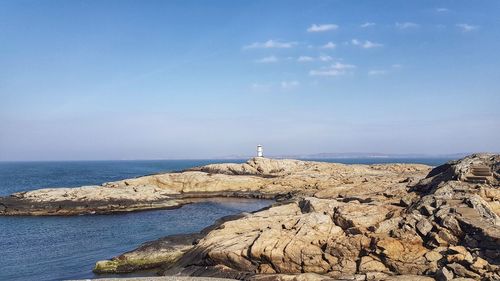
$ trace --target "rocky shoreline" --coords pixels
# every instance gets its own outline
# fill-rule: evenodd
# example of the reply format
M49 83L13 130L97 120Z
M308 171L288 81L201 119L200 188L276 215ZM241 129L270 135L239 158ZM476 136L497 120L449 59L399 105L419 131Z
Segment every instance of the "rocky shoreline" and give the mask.
M277 160L262 158L254 158L243 164L213 164L176 173L167 173L108 183L98 186L67 189L46 189L14 194L0 199L0 215L65 215L114 212L173 207L204 198L217 197L235 197L278 198L282 201L260 211L225 218L198 234L166 237L143 245L137 249L109 260L97 262L94 271L100 273L131 272L146 269L157 268L162 275L181 275L259 280L500 280L500 155L486 154L475 154L432 169L428 166L412 164L348 165L292 160Z

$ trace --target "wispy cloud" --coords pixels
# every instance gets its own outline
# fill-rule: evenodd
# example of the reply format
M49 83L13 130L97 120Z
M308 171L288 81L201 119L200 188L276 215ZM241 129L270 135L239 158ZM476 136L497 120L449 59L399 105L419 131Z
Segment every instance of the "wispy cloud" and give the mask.
M392 64L391 67L394 68L400 68L403 66L400 64Z
M461 24L457 24L455 25L459 28L464 32L469 32L477 30L479 27L480 26L467 24L463 23L459 23Z
M307 32L323 32L328 31L335 30L339 28L339 26L335 24L322 24L316 25L318 24L312 24L307 30Z
M388 72L384 70L370 70L369 72L368 70L368 75L373 76L380 75L384 75Z
M322 49L332 49L336 48L336 44L332 42L330 42L326 43L327 44L321 46Z
M417 28L420 26L419 24L411 22L404 22L402 23L398 22L394 24L396 25L395 26L400 29L404 29Z
M436 12L443 13L451 11L447 8L441 8L443 7L439 8L436 8Z
M279 61L277 57L273 55L274 56L270 56L259 59L254 62L261 63L275 63Z
M352 39L351 42L352 45L359 46L359 47L367 49L381 47L383 46L383 44L377 43L367 40L366 40L363 42L360 41L356 39Z
M311 70L309 73L310 76L339 76L347 74L351 70L357 67L354 65L349 64L345 64L338 62L336 63L331 65L317 70Z
M297 59L298 62L311 62L315 60L315 58L308 56L299 56Z
M284 42L276 40L269 40L265 42L255 42L251 44L244 46L243 49L255 49L262 48L266 49L271 48L291 48L298 44L296 43L298 42Z
M344 64L339 62L335 62L337 63L331 65L330 67L336 69L343 70L348 69L352 69L356 67L355 65L349 64Z
M301 84L297 81L282 81L280 84L281 89L286 90L290 90L298 87Z
M292 90L300 86L300 82L295 80L291 80L289 81L274 82L262 83L252 83L250 86L251 90L257 92L265 93L270 92L282 90L280 91L287 91Z
M297 58L297 62L311 62L318 61L325 62L332 61L333 59L333 57L326 55L321 55L317 57L305 56L300 56Z
M361 23L360 27L365 28L375 26L376 24L372 22L367 22L362 24Z
M318 58L319 61L328 62L328 61L332 61L334 59L330 56L326 55L320 55Z
M380 47L384 46L382 44L369 41L365 41L362 46L363 48L367 49Z

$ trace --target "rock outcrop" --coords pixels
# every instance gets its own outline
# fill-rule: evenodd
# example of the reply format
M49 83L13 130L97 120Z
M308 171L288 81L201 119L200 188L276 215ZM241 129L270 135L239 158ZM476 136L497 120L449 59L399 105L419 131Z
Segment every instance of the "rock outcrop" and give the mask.
M178 267L188 271L190 267L225 268L222 272L227 276L229 268L238 273L229 277L237 277L246 271L253 278L260 276L279 276L278 280L286 280L289 274L315 273L318 280L330 279L351 280L415 280L407 276L431 276L439 280L456 280L454 278L471 278L475 280L500 280L500 226L498 205L499 199L500 155L473 155L458 161L451 162L430 171L427 177L408 187L408 194L412 195L409 204L395 203L390 196L381 197L375 192L372 197L359 199L340 197L333 199L321 199L314 197L301 197L292 202L251 214L237 220L226 222L208 234L171 268ZM472 165L480 165L491 169L491 178L486 182L471 182L467 175ZM203 271L197 270L198 274L203 275Z
M430 168L424 165L397 164L385 165L350 165L292 160L279 160L263 158L254 158L243 164L213 164L176 173L165 173L106 183L100 186L91 186L75 188L52 188L16 193L10 196L0 198L0 215L67 215L121 212L163 208L171 208L192 202L192 198L221 197L288 198L295 195L329 198L357 196L368 197L376 193L382 196L383 190L395 197L408 184L403 180L409 178L423 178Z
M175 247L158 241L106 262L98 262L96 270L110 268L111 272L120 272L119 259L129 264L121 267L135 269L133 260L149 256L166 257L148 265L141 264L138 268L161 267L161 272L166 275L214 276L250 280L487 280L500 280L500 155L476 154L432 169L423 165L346 165L289 160L253 159L243 164L217 164L192 169L184 172L151 176L105 184L95 189L138 189L157 190L176 200L183 200L190 197L218 194L269 196L288 195L288 199L263 210L227 219L206 230L189 243L180 244Z
M318 198L317 193L325 194L323 190L308 193L303 190L288 202L283 202L263 210L221 223L210 231L177 260L163 265L163 274L185 274L199 276L216 276L252 280L500 280L500 225L497 205L500 200L498 192L500 155L473 155L458 161L451 162L431 170L426 177L396 181L385 190L373 187L371 192L349 193L330 198ZM488 166L491 171L491 178L486 182L469 181L470 165ZM254 176L258 173L248 167L235 173ZM221 165L205 168L212 172L221 171ZM274 174L268 170L264 174L269 177ZM284 172L278 169L272 169L278 173ZM387 167L377 167L385 171Z
M136 271L159 267L165 263L173 263L183 255L186 251L191 249L195 241L203 236L201 233L199 234L177 235L173 235L162 238L155 241L149 242L142 245L136 249L118 256L110 260L106 260L97 262L93 271L96 273L128 273Z

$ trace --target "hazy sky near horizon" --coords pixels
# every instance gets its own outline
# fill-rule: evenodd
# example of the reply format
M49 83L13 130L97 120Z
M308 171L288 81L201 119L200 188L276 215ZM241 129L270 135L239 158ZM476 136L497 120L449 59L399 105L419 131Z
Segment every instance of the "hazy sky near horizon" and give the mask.
M263 144L266 154L300 154L328 152L424 153L435 154L483 151L500 152L500 1L453 0L319 1L111 1L42 1L0 0L0 160L126 159L207 158L238 154L254 154L255 144Z

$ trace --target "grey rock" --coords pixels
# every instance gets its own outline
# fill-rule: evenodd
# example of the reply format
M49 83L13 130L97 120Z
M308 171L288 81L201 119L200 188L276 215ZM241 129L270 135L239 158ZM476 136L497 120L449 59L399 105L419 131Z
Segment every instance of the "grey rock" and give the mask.
M461 229L457 220L452 216L447 216L442 220L441 225L449 230L453 235L457 236L461 236L463 233Z
M462 265L457 263L453 263L446 266L451 269L455 274L456 276L463 277L479 279L480 277L478 274L471 271L467 269Z
M436 273L436 280L439 281L448 281L453 279L454 275L452 271L450 271L445 267L441 267Z
M434 212L435 208L429 205L423 205L420 209L421 213L426 216L432 216Z
M431 223L426 219L422 219L417 223L416 228L418 231L422 236L426 236L432 229L433 227Z

